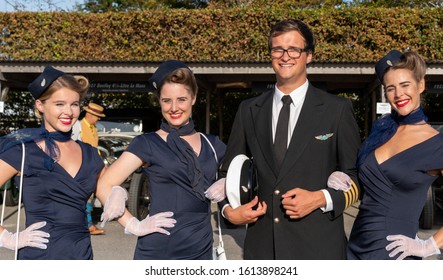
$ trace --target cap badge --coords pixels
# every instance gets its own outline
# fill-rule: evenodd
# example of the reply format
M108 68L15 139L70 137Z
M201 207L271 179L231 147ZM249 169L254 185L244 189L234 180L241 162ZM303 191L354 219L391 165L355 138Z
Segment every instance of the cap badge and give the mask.
M41 83L41 87L44 87L46 84L46 79L43 79Z
M387 65L392 66L394 65L392 64L391 60L387 60L386 64L387 62Z
M153 86L156 90L157 89L157 85L156 82L153 82Z

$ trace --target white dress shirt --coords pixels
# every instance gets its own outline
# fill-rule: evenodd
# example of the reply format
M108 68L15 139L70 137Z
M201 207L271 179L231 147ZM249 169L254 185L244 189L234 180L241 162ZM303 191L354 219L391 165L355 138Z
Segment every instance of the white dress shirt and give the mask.
M304 84L290 93L288 94L291 96L292 102L290 106L290 115L288 131L288 140L287 142L289 146L292 135L300 114L302 106L304 102L309 84L308 79ZM272 133L274 141L275 137L277 123L280 111L283 106L282 98L285 94L278 89L277 85L275 85L275 90L273 98L272 115ZM324 189L320 190L323 192L326 200L326 206L319 208L324 212L328 212L333 210L333 204L332 199L328 191Z

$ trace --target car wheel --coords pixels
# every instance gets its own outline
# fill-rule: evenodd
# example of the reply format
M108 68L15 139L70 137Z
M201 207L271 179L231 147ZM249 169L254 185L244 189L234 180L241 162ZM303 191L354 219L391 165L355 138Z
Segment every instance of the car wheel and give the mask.
M430 186L427 193L427 199L421 214L420 219L420 228L425 229L431 229L433 225L434 219L434 190L432 186Z
M128 206L128 210L136 217L140 220L146 218L149 213L149 207L150 199L148 185L148 181L146 175L142 172L134 172L131 180L129 189Z

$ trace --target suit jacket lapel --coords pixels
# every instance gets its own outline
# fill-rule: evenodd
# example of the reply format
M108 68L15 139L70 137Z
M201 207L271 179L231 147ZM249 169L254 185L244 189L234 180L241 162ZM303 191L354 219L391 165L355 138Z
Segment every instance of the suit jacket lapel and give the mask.
M316 89L309 85L305 99L296 125L284 160L278 177L278 181L287 174L291 169L303 152L308 144L314 137L314 130L320 123L324 108L324 103L320 96L316 93Z
M276 176L278 175L278 171L275 163L275 159L273 150L272 127L272 100L274 89L265 93L258 98L253 106L251 106L251 111L254 129L256 134L256 138L258 142L264 157Z

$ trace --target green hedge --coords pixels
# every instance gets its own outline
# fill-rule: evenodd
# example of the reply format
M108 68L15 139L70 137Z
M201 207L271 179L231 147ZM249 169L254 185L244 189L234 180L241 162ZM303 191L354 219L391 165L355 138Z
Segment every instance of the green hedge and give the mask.
M266 8L260 9L249 9L233 8L224 10L217 9L182 10L178 9L149 10L140 12L89 14L85 13L41 12L36 13L28 12L0 13L0 30L5 26L11 34L4 36L0 51L14 60L146 60L160 61L173 58L188 61L265 61L269 59L267 47L267 36L271 25L282 19L297 18L304 20L312 27L318 39L315 61L374 61L389 50L395 48L402 50L409 48L417 51L431 61L443 61L443 8L416 9L400 8L363 8L284 10Z

